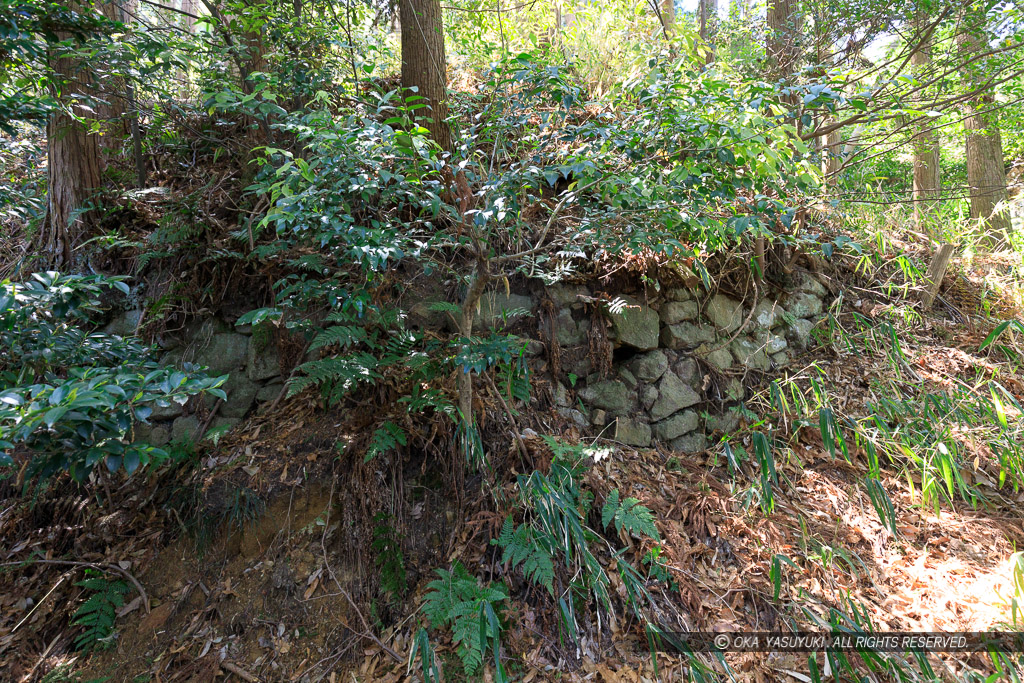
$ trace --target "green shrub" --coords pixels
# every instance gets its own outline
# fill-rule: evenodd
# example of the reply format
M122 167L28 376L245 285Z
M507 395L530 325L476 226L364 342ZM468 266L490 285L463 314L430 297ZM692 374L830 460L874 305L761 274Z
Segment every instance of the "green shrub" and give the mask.
M122 467L130 474L148 464L168 458L167 452L147 444L130 442L134 422L146 422L154 404L184 403L192 396L206 391L224 398L219 386L225 378L208 378L198 372L161 368L152 360L148 349L134 340L91 332L90 316L99 310L101 290L110 286L128 292L122 279L45 273L34 274L25 282L0 281L0 466L13 464L14 451L30 454L29 478L45 478L65 470L77 481L84 481L96 465L103 462L111 473Z

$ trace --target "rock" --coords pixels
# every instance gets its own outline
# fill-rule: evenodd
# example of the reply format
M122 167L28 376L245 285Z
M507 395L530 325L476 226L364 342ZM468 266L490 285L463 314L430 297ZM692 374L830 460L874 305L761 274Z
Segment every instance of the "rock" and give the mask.
M662 306L659 313L661 321L666 324L674 324L685 321L696 319L699 315L699 308L696 301L671 301Z
M687 322L667 326L661 330L660 338L662 346L672 349L693 348L704 342L714 341L715 335L714 329L708 326L700 326Z
M660 320L657 312L629 297L622 297L626 302L626 306L617 313L611 313L612 329L617 346L625 345L643 351L651 350L658 347L659 339Z
M658 398L658 389L652 385L646 385L641 391L641 403L645 411L650 409Z
M722 294L717 294L712 298L705 311L705 315L719 328L727 332L732 332L739 328L743 321L743 309L740 303Z
M695 354L701 357L707 362L718 370L723 371L732 366L733 362L733 356L728 347L716 348L721 342L714 345L704 344L696 349Z
M613 414L625 413L633 406L634 394L623 382L616 380L603 380L587 386L580 391L579 395L583 402L591 407L603 409Z
M200 425L198 418L193 415L179 417L173 421L171 431L171 441L178 443L184 443L194 441Z
M787 347L788 343L784 336L776 333L765 330L761 330L755 336L757 343L769 355L779 352Z
M666 298L670 301L688 301L693 299L694 297L693 291L687 288L671 288L666 291Z
M738 401L743 400L745 393L745 389L743 383L739 378L733 377L728 380L724 386L724 390L727 400L734 401Z
M278 377L277 379L273 380L259 389L256 394L256 400L261 403L269 401L275 400L280 393L284 384Z
M638 379L645 382L653 382L658 380L665 372L668 368L668 360L664 352L656 349L635 357L628 363L628 367L636 377Z
M103 333L110 335L115 335L125 337L134 335L143 316L143 310L128 310L114 317L107 325L102 328Z
M756 327L769 329L774 327L783 310L776 301L761 300L755 308L753 313L752 322Z
M692 358L685 358L678 361L673 367L674 373L684 382L693 387L698 379L698 367L696 361Z
M656 421L662 420L672 414L699 402L700 398L695 391L674 374L666 373L659 383L659 395L650 410L651 418Z
M744 337L740 337L732 342L731 347L734 356L739 363L751 369L766 371L769 369L769 363L767 355L761 345L751 339Z
M272 343L259 344L255 339L249 346L246 373L250 381L258 381L279 375L281 371L278 351L276 344Z
M533 308L534 302L530 297L517 294L507 294L503 291L485 293L481 299L479 312L474 321L474 327L480 329L501 328L518 317L529 315Z
M716 432L730 433L736 430L739 425L740 419L739 411L734 410L726 410L723 414L711 415L707 418L706 425L706 429L710 432Z
M625 385L631 389L635 389L638 383L637 379L629 369L625 367L621 367L619 370L618 375L620 379Z
M694 430L699 426L699 418L697 412L692 410L687 410L682 412L677 413L666 419L656 423L652 427L653 437L658 440L667 442Z
M816 324L812 321L804 319L796 319L790 325L786 333L786 338L795 346L799 348L807 348L811 341L811 333Z
M442 310L434 310L435 304L448 302L440 301L424 301L415 302L408 310L407 321L410 328L424 330L440 330L455 331L455 324L450 313Z
M826 298L828 291L825 286L816 278L808 272L800 272L798 278L797 291L806 292L811 294L818 298Z
M553 399L556 406L565 407L569 405L568 395L566 387L560 382L555 381L553 389Z
M141 423L137 423L134 429L134 441L145 443L157 447L163 446L169 442L171 438L170 430L165 425L156 425Z
M556 306L560 308L567 307L573 304L581 303L580 296L590 296L591 293L587 287L580 285L575 285L560 283L556 283L545 288L545 291Z
M823 305L822 300L814 295L807 292L799 292L788 296L785 307L787 312L795 318L808 318L820 315L823 310Z
M527 339L525 342L525 355L528 357L536 357L541 355L545 350L545 346L541 341L534 339Z
M175 418L181 415L184 409L183 405L172 400L168 400L168 406L159 406L154 402L148 405L153 409L148 419L157 420L162 420Z
M227 398L220 406L219 415L228 418L243 418L252 406L260 389L259 385L249 380L244 373L237 371L230 374L228 379L221 388L226 392ZM215 404L217 399L211 396L207 396L207 404L211 407Z
M200 345L204 344L216 334L233 332L233 326L229 325L221 319L208 317L200 320L196 320L186 326L185 331L185 335L186 339L196 342Z
M590 375L593 370L593 364L589 357L585 357L574 362L567 368L569 372L577 377L585 377Z
M604 426L607 422L607 413L603 410L598 409L594 410L591 416L591 423L595 426Z
M677 438L671 441L670 446L674 451L680 452L686 454L692 454L700 452L706 449L708 445L707 437L702 433L698 432L694 432Z
M215 417L211 422L208 431L215 430L223 430L222 434L232 429L240 423L242 419L227 417Z
M572 421L578 426L582 428L586 428L590 426L590 424L586 417L581 411L569 408L558 408L557 411L561 416Z
M578 321L574 320L571 313L567 308L560 311L556 321L556 338L559 345L564 346L577 346L586 341L590 327L590 320Z
M185 349L179 346L170 350L161 356L157 363L162 367L173 367L181 370L184 361Z
M627 445L645 447L650 445L651 437L651 429L649 425L632 418L619 417L616 419L615 434L615 440Z
M195 357L195 363L208 367L207 373L213 376L217 376L228 373L241 367L245 361L247 353L250 348L250 338L244 335L233 333L218 333L212 335L208 343L198 351Z
M773 364L776 368L780 368L786 366L790 362L790 358L788 353L784 350L778 352L771 355L771 360Z

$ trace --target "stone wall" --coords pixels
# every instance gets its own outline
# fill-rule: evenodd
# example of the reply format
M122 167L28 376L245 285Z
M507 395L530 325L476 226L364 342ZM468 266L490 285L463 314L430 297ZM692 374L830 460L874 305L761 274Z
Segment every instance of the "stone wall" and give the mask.
M694 289L675 288L654 294L617 297L610 308L583 285L529 283L522 293L492 292L484 296L477 319L479 330L510 326L526 336L534 374L550 382L556 410L586 433L641 447L660 443L680 452L703 450L715 433L734 431L739 421L738 405L745 395L744 377L751 371L768 372L785 366L810 343L812 329L823 312L829 292L812 274L801 273L790 290L750 306L721 293L710 295ZM227 319L211 318L194 324L175 337L163 337L161 364L179 366L185 361L207 366L211 375L228 374L224 389L228 395L208 428L231 427L281 393L283 385L277 347L270 327L233 326ZM138 425L136 435L156 445L197 437L201 423L192 404L155 408L149 425ZM558 376L552 376L551 352L544 354L539 313L542 309L555 319L552 328L562 360ZM446 322L429 313L429 301L404 302L411 311L410 320L421 326L445 326ZM131 334L140 319L139 311L128 311L115 318L104 330L118 334ZM593 358L594 338L611 348L613 363L605 372L596 371ZM207 396L208 408L217 401Z

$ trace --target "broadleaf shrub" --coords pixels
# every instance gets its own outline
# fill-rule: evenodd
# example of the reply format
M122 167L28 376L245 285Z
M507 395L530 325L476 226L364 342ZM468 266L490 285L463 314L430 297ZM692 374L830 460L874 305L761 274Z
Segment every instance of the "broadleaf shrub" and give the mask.
M44 479L65 470L77 481L83 481L100 462L112 473L123 467L129 474L146 465L167 459L168 452L147 444L130 442L135 422L146 422L154 404L184 403L191 396L205 392L224 397L219 387L225 378L210 378L194 370L183 371L158 367L147 348L134 339L93 332L91 319L100 309L100 293L111 286L126 291L127 287L121 279L37 272L24 282L0 281L0 465L12 466L14 453L27 453L30 458L27 477Z

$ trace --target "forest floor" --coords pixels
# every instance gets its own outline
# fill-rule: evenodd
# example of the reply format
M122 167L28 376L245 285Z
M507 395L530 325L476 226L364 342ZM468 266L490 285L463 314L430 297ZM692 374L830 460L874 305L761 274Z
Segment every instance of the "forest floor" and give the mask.
M405 660L422 619L417 606L434 569L458 560L479 575L501 576L500 556L489 544L503 521L471 479L463 500L445 497L426 455L407 458L398 471L362 467L337 456L335 443L359 432L369 417L356 410L333 411L303 393L198 453L196 469L119 481L100 506L60 485L21 505L13 481L0 490L0 565L0 655L12 680L85 681L418 681L419 669ZM864 454L855 448L848 459L828 451L819 433L782 420L776 432L793 450L776 464L779 478L772 515L749 503L751 471L730 476L721 455L711 451L692 456L618 446L589 472L588 484L597 492L617 487L654 511L677 589L651 588L693 630L758 631L828 619L829 609L860 610L879 630L976 631L1011 622L1016 589L1011 556L1024 542L1024 494L1000 480L991 457L979 442L973 465L959 472L982 496L972 505L954 497L935 506L922 502L921 477L910 468L884 470L883 482L895 508L898 535L885 528L859 483L867 469ZM556 609L540 595L515 591L502 644L506 667L515 680L647 681L680 679L687 660L659 652L657 676L642 629L623 613L596 641L583 638L576 653L559 641ZM1024 384L1015 363L978 350L993 324L982 322L977 306L985 291L984 274L1005 272L995 262L951 269L939 304L901 340L907 365L928 386L976 386L979 378L996 378L1023 402ZM85 589L75 587L83 567L60 562L71 555L78 562L119 569L137 579L147 599L131 586L117 618L117 637L104 652L74 655L67 626ZM409 591L389 604L365 580L379 571L372 559L351 550L350 540L373 531L359 515L360 503L387 490L404 497L401 527ZM884 354L859 353L835 343L819 346L800 361L821 368L844 415L865 415L875 387L896 377ZM807 654L727 654L726 660L739 681L810 681ZM978 654L929 655L940 679L962 681L967 671L991 671L991 661ZM872 319L907 304L900 296L861 287L862 296L844 304ZM445 669L457 670L455 647L441 633L434 644ZM778 581L773 578L773 557L791 557ZM544 461L541 439L526 439L532 457ZM29 553L55 562L16 567ZM552 425L560 420L553 410L533 418ZM1002 302L1002 314L1015 312L1015 301Z

